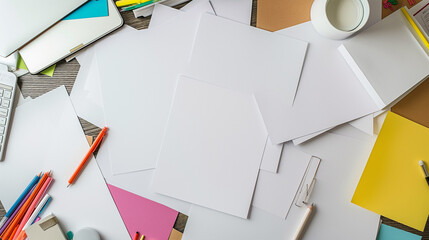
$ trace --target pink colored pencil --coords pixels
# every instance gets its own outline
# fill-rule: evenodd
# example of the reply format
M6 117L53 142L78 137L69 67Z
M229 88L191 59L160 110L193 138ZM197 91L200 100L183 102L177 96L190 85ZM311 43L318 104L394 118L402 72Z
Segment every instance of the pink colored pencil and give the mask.
M52 181L52 178L49 176L38 193L33 201L30 206L24 217L19 225L19 227L14 236L12 239L12 240L16 240L18 236L21 232L26 223L37 206L38 203L43 196L43 194L51 181Z

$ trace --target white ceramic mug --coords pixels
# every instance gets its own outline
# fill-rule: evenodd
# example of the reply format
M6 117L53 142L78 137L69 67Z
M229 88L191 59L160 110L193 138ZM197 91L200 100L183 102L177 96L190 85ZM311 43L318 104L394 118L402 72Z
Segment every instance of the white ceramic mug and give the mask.
M367 23L370 13L370 9L368 0L314 0L311 10L311 20L313 25L317 32L323 36L332 39L345 39L358 31Z

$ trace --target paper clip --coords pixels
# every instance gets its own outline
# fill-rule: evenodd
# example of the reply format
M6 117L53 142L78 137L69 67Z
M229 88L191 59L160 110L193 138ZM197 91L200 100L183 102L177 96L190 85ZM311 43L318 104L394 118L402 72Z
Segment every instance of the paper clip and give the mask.
M306 171L299 187L298 190L295 203L296 206L301 207L307 204L315 185L316 179L315 177L319 167L321 160L320 158L313 156L312 156L309 163Z

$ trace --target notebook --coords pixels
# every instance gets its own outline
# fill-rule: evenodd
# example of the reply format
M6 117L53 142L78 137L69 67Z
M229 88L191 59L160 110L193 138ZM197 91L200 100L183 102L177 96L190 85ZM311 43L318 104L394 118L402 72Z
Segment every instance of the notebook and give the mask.
M6 57L12 53L48 28L87 1L88 0L39 0L41 1L25 0L18 1L14 0L1 0L0 3L1 8L0 13L0 35L5 37L0 37L0 56Z
M67 20L62 21L38 37L23 48L20 51L21 56L30 72L34 74L39 72L55 63L88 45L118 28L123 25L123 20L114 3L112 0L108 0L109 13L109 17L101 17Z
M399 10L389 16L380 22L346 42L338 48L342 55L379 108L383 108L407 92L427 77L429 73L429 59L427 53L428 49L423 44L403 12Z

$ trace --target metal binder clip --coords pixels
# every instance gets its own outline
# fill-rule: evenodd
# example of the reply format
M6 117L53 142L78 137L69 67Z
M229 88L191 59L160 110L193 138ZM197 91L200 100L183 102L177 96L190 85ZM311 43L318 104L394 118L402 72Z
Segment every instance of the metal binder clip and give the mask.
M313 156L312 156L309 163L306 171L299 187L298 190L295 203L296 206L301 207L307 204L314 187L316 181L315 177L319 167L321 160L320 158Z

